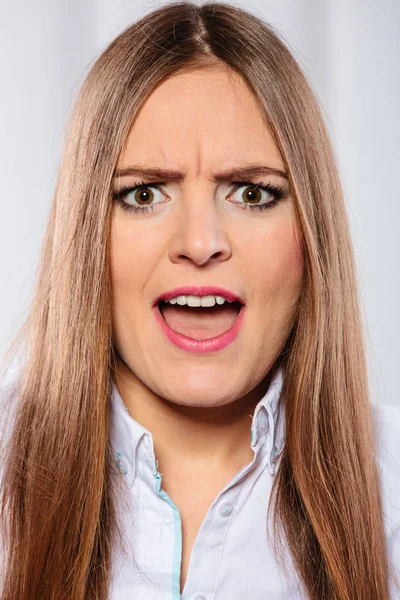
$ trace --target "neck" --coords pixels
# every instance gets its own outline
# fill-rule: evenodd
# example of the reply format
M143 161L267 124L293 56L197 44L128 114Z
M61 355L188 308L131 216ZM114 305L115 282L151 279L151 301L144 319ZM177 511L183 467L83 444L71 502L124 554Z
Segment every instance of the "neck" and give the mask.
M251 461L254 455L250 446L252 417L256 406L268 389L270 378L266 378L253 390L240 398L221 406L211 407L182 405L162 398L144 385L123 362L118 362L114 381L130 415L152 434L155 454L160 472L168 470L169 466L179 464L180 473L189 473L214 470L236 470Z

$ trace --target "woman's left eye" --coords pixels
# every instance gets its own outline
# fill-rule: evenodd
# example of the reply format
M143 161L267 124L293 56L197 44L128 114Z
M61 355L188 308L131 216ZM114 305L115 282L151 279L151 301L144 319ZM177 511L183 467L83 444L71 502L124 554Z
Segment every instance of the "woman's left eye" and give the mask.
M252 182L247 181L243 182L235 182L235 194L242 189L244 190L239 194L239 201L233 202L236 204L244 204L243 209L252 211L257 210L259 211L268 209L274 206L283 198L287 197L288 194L288 190L282 187L270 184L271 183L260 183L256 184Z
M279 186L268 183L256 183L249 181L242 182L233 182L234 190L228 197L236 198L232 203L239 206L244 210L259 211L268 209L273 207L282 199L287 197L289 190ZM150 185L142 183L130 187L124 186L113 193L112 198L114 201L118 202L122 209L127 212L142 213L154 210L155 206L169 201L164 195L164 200L156 202L155 199L156 195L153 190L161 193L161 186L165 184L161 182ZM237 193L242 189L241 193Z

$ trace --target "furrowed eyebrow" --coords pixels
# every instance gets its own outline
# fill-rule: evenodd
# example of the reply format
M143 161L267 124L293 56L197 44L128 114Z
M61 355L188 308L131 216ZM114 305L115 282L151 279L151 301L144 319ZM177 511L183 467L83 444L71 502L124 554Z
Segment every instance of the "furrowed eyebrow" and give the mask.
M265 175L274 175L279 176L287 180L288 178L286 172L278 169L262 165L252 165L248 166L234 168L213 175L213 182L220 183L231 180L244 180ZM116 169L114 173L114 178L118 178L126 176L139 176L149 180L157 181L166 180L182 181L186 174L180 171L156 168L148 168L140 166L129 166L120 169Z

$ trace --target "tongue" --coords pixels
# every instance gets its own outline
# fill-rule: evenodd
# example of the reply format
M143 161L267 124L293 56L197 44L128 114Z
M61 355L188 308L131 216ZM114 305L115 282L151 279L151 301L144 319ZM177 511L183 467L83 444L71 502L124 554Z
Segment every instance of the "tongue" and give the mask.
M233 325L236 319L238 313L238 309L237 305L224 304L213 307L191 307L161 303L160 308L161 313L167 324L172 330L194 339L201 340L212 338L222 334L230 329Z

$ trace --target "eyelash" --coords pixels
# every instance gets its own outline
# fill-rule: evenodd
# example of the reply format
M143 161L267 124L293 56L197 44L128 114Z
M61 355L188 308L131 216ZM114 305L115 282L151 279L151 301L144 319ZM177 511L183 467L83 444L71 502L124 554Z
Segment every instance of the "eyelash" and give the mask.
M264 204L244 204L244 210L267 210L274 207L280 200L287 197L289 191L282 187L268 183L256 183L252 181L242 181L240 182L233 182L234 186L233 194L241 187L248 187L257 188L263 191L269 192L275 198L271 201ZM151 188L160 189L164 182L158 182L151 184L141 182L131 186L123 186L112 194L112 199L118 203L125 212L142 213L154 210L154 205L136 206L129 204L122 199L130 192L145 188ZM236 201L234 204L238 204Z

